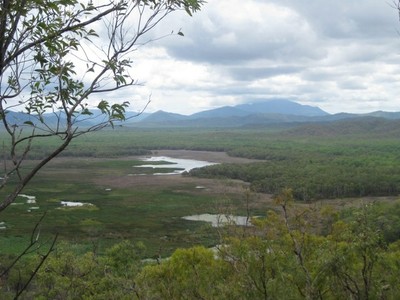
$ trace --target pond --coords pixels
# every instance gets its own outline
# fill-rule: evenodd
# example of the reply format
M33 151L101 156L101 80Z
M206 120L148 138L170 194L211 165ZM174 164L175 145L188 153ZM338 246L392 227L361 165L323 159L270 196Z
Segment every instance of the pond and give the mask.
M35 204L36 202L36 196L34 196L23 194L19 194L18 196L28 199L26 201L27 204Z
M181 159L164 156L155 156L151 157L145 158L142 160L145 162L167 162L164 164L145 164L134 167L144 168L163 169L171 169L171 172L157 173L152 174L154 175L172 175L181 174L185 172L189 172L191 170L195 168L199 168L211 165L218 164L213 162L187 159Z
M23 194L18 194L18 196L26 199L26 201L25 203L17 202L13 202L12 205L21 205L28 204L32 205L37 204L36 200L36 196L29 195ZM31 212L33 210L37 210L41 208L38 206L30 206L29 208L28 206L27 212Z
M61 205L65 207L78 207L86 205L93 205L90 203L75 202L69 201L61 201Z
M224 215L218 214L210 214L206 213L208 214L202 214L182 217L183 219L191 221L201 221L211 223L212 228L213 227L218 227L226 225L250 226L251 226L251 223L249 218L245 216Z

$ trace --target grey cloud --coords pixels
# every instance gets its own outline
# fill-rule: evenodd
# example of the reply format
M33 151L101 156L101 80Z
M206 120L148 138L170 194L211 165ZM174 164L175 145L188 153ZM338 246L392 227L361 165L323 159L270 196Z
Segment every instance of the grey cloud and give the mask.
M309 69L302 73L302 77L304 80L311 81L328 81L335 80L338 76L342 76L337 70L333 70L333 68L312 68L314 69Z
M276 11L282 14L282 17L270 15L266 15L264 19L254 19L248 15L246 22L242 20L238 21L234 18L230 18L229 14L221 15L216 10L208 11L206 16L197 20L184 28L186 42L166 43L169 54L176 58L222 64L228 64L232 62L244 62L266 58L278 61L313 59L324 57L325 53L321 48L317 47L317 39L312 29L304 19L287 8L276 6ZM265 13L268 13L267 6Z
M400 54L400 26L396 10L390 6L390 0L338 0L332 1L310 0L248 0L243 2L243 6L253 3L253 14L244 10L242 15L230 14L238 0L215 0L206 4L207 8L181 27L179 18L172 21L173 28L181 28L186 36L163 40L159 42L173 59L190 61L194 64L206 65L212 73L217 74L220 81L211 86L194 84L183 89L197 93L207 93L219 97L218 101L225 97L233 97L239 102L250 98L259 99L275 97L284 97L312 103L320 103L330 108L341 105L350 107L368 109L368 100L379 96L383 98L388 97L398 88ZM354 103L364 98L365 106ZM344 100L335 102L335 98Z
M313 61L325 59L331 52L333 47L340 45L344 47L341 59L352 61L367 61L384 56L387 51L382 45L399 35L395 32L396 19L394 10L384 1L365 0L362 4L356 1L340 0L328 3L318 0L285 0L281 1L267 1L276 4L282 11L282 19L266 16L265 20L252 20L250 15L247 22L235 22L229 20L229 15L221 15L221 12L215 10L207 11L204 16L195 20L183 29L186 35L181 41L170 40L165 43L169 54L175 58L214 64L228 65L234 63L245 64L252 61L269 59L277 63L284 63L293 62L307 64ZM394 15L393 19L386 17L392 10ZM264 0L258 3L266 3Z
M292 74L297 73L305 68L304 67L279 65L281 66L268 67L270 66L260 67L249 67L245 66L241 67L235 66L231 67L227 67L227 72L233 79L241 81L251 81L256 79L265 78L271 77L284 74Z
M390 1L380 0L367 0L359 1L339 0L331 1L309 0L271 0L274 2L289 6L307 19L309 23L313 25L313 28L323 36L335 39L359 38L374 39L378 37L382 37L393 36L394 29L398 27L396 16L397 12Z
M351 78L345 81L337 82L337 84L340 89L353 90L364 90L367 88L365 84L358 79L356 78Z
M303 44L299 41L288 38L280 41L272 41L263 36L261 32L245 39L242 34L234 44L218 44L214 42L222 36L209 37L205 36L198 38L191 43L177 45L173 47L169 47L168 51L171 56L181 59L200 61L212 64L223 64L228 65L232 63L244 63L250 61L261 59L273 59L276 61L312 59L324 55L317 49L309 48L307 44Z

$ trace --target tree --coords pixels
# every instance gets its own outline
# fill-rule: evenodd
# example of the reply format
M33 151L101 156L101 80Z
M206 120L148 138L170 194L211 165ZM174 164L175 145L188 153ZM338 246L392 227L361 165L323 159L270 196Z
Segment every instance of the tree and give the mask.
M24 296L30 299L123 299L136 299L136 293L135 277L141 268L142 262L141 258L145 249L143 244L139 242L135 244L125 241L114 245L103 254L99 256L95 252L89 251L85 253L79 253L72 244L60 243L57 247L57 251L47 259L43 266L39 271L32 284L26 292Z
M108 95L113 92L137 85L138 81L131 76L130 72L134 59L133 54L138 47L153 40L146 35L169 14L178 10L184 10L190 15L201 8L204 0L116 0L100 1L82 0L0 0L0 120L2 124L0 134L4 138L2 142L3 171L0 180L0 212L7 208L24 188L45 165L63 151L76 138L84 134L102 129L126 118L126 110L130 103L125 98L117 102L101 99L94 105L88 105L98 95ZM44 154L38 162L27 164L31 150L45 139L56 140L56 145L49 154ZM37 264L33 272L22 289L18 289L15 299L21 294L48 256L48 251ZM38 245L37 240L33 239L27 251ZM90 126L82 126L87 119L93 121ZM6 276L8 271L0 274L0 283Z
M4 160L4 168L0 183L1 189L6 190L6 194L0 202L0 212L8 207L40 169L65 149L74 138L86 133L99 130L125 118L125 109L130 105L126 99L116 103L105 100L98 100L97 105L89 106L89 100L94 97L137 85L139 83L129 74L133 61L133 54L137 47L152 41L146 35L168 15L177 10L184 10L190 15L201 8L204 0L114 0L97 2L73 0L2 0L0 14L0 118L8 138L8 142L3 141L2 149ZM57 139L58 145L39 162L27 170L22 171L23 164L29 156L29 151L36 145L37 141L50 138ZM94 125L87 127L81 126L82 121L89 119L94 120ZM13 111L25 112L24 118L15 118ZM53 121L46 117L46 113L53 114Z
M177 249L168 260L162 261L158 264L149 265L143 268L137 279L138 283L138 295L143 299L239 299L230 294L232 287L227 284L230 275L227 268L228 266L226 262L215 258L215 254L212 250L204 248L203 246L198 246L187 249Z

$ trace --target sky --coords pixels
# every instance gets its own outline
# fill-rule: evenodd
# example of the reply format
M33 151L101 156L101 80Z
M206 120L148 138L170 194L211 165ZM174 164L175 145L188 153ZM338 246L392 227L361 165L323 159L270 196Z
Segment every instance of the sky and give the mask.
M392 0L235 0L208 0L202 10L190 17L183 12L174 12L151 33L160 36L181 30L185 36L172 35L139 48L136 54L133 73L141 84L132 91L133 109L138 110L147 100L151 99L147 112L162 110L187 115L200 111L221 107L280 98L287 99L303 104L317 106L329 113L347 112L352 113L365 113L379 110L400 112L400 25L398 13Z

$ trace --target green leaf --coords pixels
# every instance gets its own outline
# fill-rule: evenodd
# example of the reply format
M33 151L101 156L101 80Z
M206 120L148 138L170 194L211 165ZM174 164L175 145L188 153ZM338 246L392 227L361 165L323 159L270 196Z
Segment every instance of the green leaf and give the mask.
M31 125L29 126L34 126L33 122L29 121L26 121L22 124Z
M86 108L82 110L81 115L93 115L93 111L92 113L89 109Z
M100 101L100 102L97 107L103 114L105 113L109 113L109 105L107 101L104 100Z

